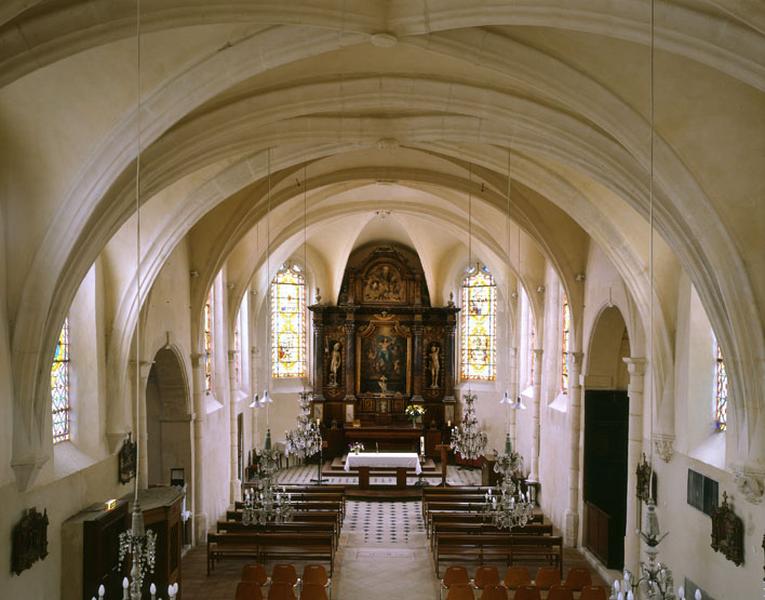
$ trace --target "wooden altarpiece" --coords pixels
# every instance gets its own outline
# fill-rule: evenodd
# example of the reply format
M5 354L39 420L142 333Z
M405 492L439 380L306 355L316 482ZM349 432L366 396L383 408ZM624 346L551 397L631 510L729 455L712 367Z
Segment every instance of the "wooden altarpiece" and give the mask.
M317 304L309 307L313 315L314 353L313 373L315 400L314 415L320 415L325 428L334 423L340 427L403 426L410 422L404 412L407 404L421 403L427 408L422 422L426 429L440 429L453 417L445 405L453 411L454 391L456 306L432 307L419 256L409 248L392 244L363 246L352 253L347 264L337 305Z

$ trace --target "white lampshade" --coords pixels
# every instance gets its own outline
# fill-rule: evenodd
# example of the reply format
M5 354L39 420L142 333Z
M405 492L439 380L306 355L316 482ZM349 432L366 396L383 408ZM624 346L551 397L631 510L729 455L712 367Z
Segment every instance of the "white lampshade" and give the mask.
M501 400L500 399L500 404L505 405L513 404L513 403L509 390L505 390L504 394Z
M269 393L268 389L265 389L263 393L263 397L261 401L261 404L268 404L272 403L272 399Z
M522 401L521 396L517 396L516 401L510 406L514 410L526 410L526 406Z
M252 402L249 405L250 408L259 408L261 407L261 403L259 399L259 395L256 393L253 398Z

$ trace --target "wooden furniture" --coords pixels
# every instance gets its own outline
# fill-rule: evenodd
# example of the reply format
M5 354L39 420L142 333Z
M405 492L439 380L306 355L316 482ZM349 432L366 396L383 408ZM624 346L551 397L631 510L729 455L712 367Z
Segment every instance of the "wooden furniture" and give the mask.
M97 504L89 507L65 521L62 525L62 576L61 587L63 600L90 600L97 592L99 585L104 585L107 591L107 597L118 598L122 595L121 583L123 574L118 567L119 549L119 534L129 528L130 523L127 500L118 500L112 510L107 510L105 504Z
M444 405L454 401L456 319L459 309L451 303L443 307L432 307L426 280L419 257L412 249L391 243L386 245L370 244L354 250L349 257L336 305L318 304L310 306L313 319L315 358L312 366L315 396L314 403L322 405L320 413L325 427L334 421L339 424L359 420L363 427L409 424L404 411L409 403L423 404L427 411L422 421L429 427L432 422L438 430L446 424ZM420 426L418 436L424 434Z
M139 491L139 500L144 516L145 529L154 531L157 536L156 547L156 560L154 573L150 580L157 585L157 590L166 590L169 584L180 582L181 576L182 526L180 517L183 494L179 488L170 486L161 486ZM128 511L132 511L132 494L128 494L129 502ZM176 597L181 600L181 589Z

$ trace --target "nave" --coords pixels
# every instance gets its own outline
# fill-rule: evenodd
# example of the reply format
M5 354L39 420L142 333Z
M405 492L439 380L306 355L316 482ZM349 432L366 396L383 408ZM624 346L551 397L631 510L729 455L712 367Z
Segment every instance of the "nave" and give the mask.
M568 548L562 550L562 564L556 565L538 556L525 561L519 552L514 559L519 562L509 574L507 556L492 555L489 546L481 548L480 558L467 547L440 564L437 576L434 562L436 537L455 528L468 527L470 537L488 539L493 528L485 522L483 509L467 511L457 516L439 504L439 508L427 510L427 502L444 498L465 500L482 498L486 488L480 487L480 472L476 469L461 469L449 466L448 488L425 489L422 500L398 500L390 497L373 500L344 499L342 510L344 514L326 596L339 600L387 600L394 598L413 600L484 598L488 600L535 598L531 590L517 591L526 584L539 592L539 599L591 598L597 600L599 595L582 595L581 584L573 586L569 597L564 574L585 570L594 589L586 593L606 593L606 583L577 550ZM183 558L183 579L187 587L185 600L256 600L239 582L247 581L246 569L261 563L271 578L276 565L293 565L299 577L310 560L268 560L258 564L251 558L227 557L218 561L210 574L205 574L205 549L200 546L190 550ZM303 490L318 489L300 484L309 481L314 468L307 466L297 466L280 471L278 483L293 482L284 489ZM259 587L263 598L278 600L293 597L278 590L272 591L270 582ZM357 482L356 478L325 483L326 492L341 490L337 483L346 483L351 494ZM293 589L294 599L318 600L324 596L313 596L303 590L302 582L297 582ZM460 577L464 568L470 577L469 590L461 589ZM491 595L492 576L502 586L501 595ZM439 512L449 520L449 527L434 521ZM384 478L376 478L374 484L385 485ZM549 523L539 511L540 520Z

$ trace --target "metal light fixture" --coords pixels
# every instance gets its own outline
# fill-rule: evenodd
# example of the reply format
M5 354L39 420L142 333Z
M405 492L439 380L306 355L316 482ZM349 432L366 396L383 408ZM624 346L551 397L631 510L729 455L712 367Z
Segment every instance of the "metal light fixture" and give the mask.
M312 393L304 391L299 393L299 413L297 419L298 427L285 432L286 442L285 454L289 455L291 454L303 459L310 457L319 452L322 443L318 420L314 422L311 418L311 411Z
M140 268L141 252L141 125L142 96L141 41L141 2L136 0L136 46L137 68L137 110L136 114L137 128L136 176L135 200L136 212L136 305L139 315L136 324L135 348L136 353L135 408L135 423L136 471L135 476L131 528L119 535L118 563L122 565L127 561L131 565L129 577L124 577L122 582L123 600L142 600L145 576L154 572L156 557L156 532L145 529L143 513L139 502L140 462L141 447L140 442L140 388L141 382L140 373L141 333L140 329L141 287L141 272ZM173 600L178 592L178 583L168 585L167 591L168 599ZM99 600L104 600L106 592L105 587L100 585L97 592ZM149 593L152 600L156 600L156 586L152 583L149 588Z
M278 469L279 451L272 447L270 429L268 429L265 438L264 448L256 451L256 460L257 468L253 482L244 486L243 494L244 502L242 521L245 525L262 525L273 522L285 522L292 519L294 510L291 500L291 494L287 493L284 487L280 488L275 484L274 475Z
M465 405L461 424L453 429L450 443L450 447L463 458L469 460L476 460L485 454L488 441L487 432L479 430L474 404L477 396L469 392L464 397Z
M515 479L523 476L523 457L512 449L511 435L507 432L506 436L504 453L499 455L494 466L494 472L499 473L502 479L500 485L489 489L484 497L485 503L485 515L494 525L501 529L509 529L526 526L533 514L534 502L532 487L524 494Z
M624 570L622 579L613 582L610 600L686 600L684 587L679 587L675 596L673 575L670 568L658 561L658 546L668 533L661 534L652 487L649 486L650 494L646 504L646 529L642 529L640 533L649 562L640 561L640 577L636 578L628 569ZM654 345L653 324L654 302L654 168L655 108L654 84L655 44L655 0L651 0L650 29L650 120L649 217L649 274L650 294L649 298L648 333L649 363L653 369L654 361ZM651 482L653 449L653 424L654 384L652 380L649 390L650 420L650 438L649 480ZM695 600L702 600L702 593L697 589L694 596Z

